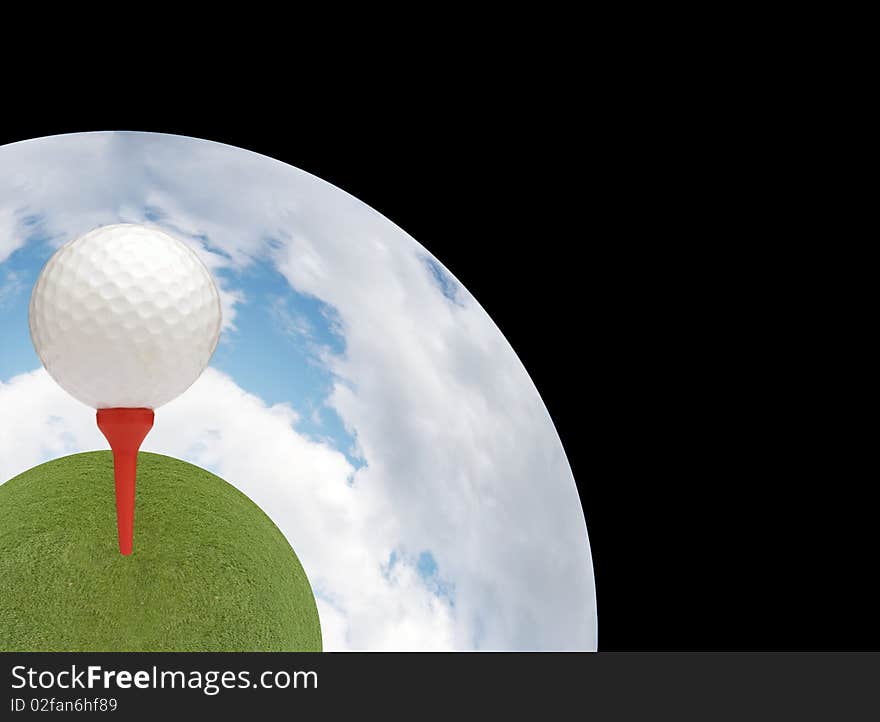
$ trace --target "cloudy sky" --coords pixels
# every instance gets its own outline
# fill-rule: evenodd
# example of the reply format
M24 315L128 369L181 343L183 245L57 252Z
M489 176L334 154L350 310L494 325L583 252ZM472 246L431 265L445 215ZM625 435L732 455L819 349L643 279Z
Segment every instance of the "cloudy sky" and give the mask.
M587 531L572 474L553 424L528 374L501 333L469 293L413 238L355 198L303 171L248 151L184 137L134 133L98 133L57 136L0 147L0 482L51 458L107 446L94 423L94 412L65 394L43 371L29 339L27 313L30 292L43 264L59 245L99 225L128 222L159 226L194 247L218 280L224 308L224 333L210 368L183 396L160 409L143 449L181 458L213 471L246 493L275 521L298 554L316 593L326 650L508 650L595 649L597 641L595 591Z

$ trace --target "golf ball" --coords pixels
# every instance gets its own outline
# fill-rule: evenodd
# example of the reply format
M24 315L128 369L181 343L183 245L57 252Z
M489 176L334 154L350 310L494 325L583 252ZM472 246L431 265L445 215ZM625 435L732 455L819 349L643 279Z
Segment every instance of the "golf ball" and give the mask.
M219 292L207 268L191 248L161 230L133 224L101 226L59 247L43 269L32 292L29 312L31 337L41 361L58 384L78 400L94 408L157 408L183 393L205 370L219 340L222 319Z

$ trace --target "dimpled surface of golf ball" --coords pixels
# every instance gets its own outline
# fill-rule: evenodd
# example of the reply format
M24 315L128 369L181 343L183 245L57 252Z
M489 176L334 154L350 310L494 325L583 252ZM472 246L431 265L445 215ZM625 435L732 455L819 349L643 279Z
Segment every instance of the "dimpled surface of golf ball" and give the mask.
M59 248L44 267L33 290L30 305L30 329L34 346L49 374L73 397L94 408L157 408L183 393L205 370L218 343L222 319L219 293L210 273L192 249L159 229L131 224L98 227Z

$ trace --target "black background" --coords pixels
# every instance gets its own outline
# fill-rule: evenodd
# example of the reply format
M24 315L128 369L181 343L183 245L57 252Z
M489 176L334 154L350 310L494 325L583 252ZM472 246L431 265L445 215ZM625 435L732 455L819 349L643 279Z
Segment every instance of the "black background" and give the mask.
M760 172L743 177L728 137L665 125L658 115L595 106L589 114L574 96L529 88L440 93L418 102L406 91L392 104L362 97L331 106L272 107L258 101L214 104L202 96L182 106L106 103L100 112L59 111L3 118L3 142L63 132L120 129L170 132L229 143L285 161L335 184L384 214L433 252L485 307L520 357L549 407L573 468L588 524L597 584L600 650L846 650L880 648L873 584L877 566L872 521L856 513L867 502L853 494L852 483L870 485L877 473L863 476L841 442L842 412L828 409L820 358L828 349L823 318L809 284L789 293L789 284L800 279L799 253L781 227L758 224L763 205L750 190L763 182Z

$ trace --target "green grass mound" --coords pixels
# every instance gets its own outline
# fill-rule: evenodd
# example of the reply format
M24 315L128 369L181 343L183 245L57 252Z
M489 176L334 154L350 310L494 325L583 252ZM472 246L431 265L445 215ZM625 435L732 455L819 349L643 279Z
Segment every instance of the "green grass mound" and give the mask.
M288 541L267 516L243 494L218 477L198 467L164 456L142 452L139 456L133 554L125 558L118 552L112 456L109 451L74 455L43 464L0 485L0 651L321 651L321 634L316 604L307 577Z

